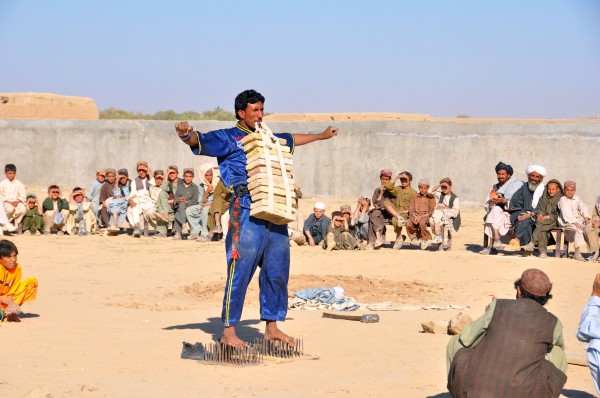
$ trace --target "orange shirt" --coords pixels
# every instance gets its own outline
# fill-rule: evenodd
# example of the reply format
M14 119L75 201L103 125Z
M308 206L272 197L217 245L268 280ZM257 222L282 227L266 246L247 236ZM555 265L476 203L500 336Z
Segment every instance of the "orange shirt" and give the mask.
M13 268L9 270L0 265L0 296L6 296L14 294L21 280L22 276L22 271L19 263Z

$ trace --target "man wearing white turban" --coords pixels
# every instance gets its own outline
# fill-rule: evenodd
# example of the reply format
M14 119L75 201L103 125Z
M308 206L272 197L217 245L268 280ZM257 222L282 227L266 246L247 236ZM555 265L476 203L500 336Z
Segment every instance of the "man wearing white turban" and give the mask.
M526 170L528 178L528 182L521 187L513 196L511 201L510 206L514 210L510 216L511 223L515 226L515 237L519 239L526 256L531 254L531 245L528 245L532 239L535 222L538 211L538 202L544 192L545 187L542 179L547 175L546 169L538 165L531 165Z

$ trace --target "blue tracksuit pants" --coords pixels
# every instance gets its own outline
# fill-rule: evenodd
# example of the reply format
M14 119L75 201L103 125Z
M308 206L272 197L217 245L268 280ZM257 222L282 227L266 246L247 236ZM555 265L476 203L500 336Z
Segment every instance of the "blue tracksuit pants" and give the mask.
M240 208L240 223L239 258L235 260L230 258L232 247L232 232L233 228L229 228L226 239L227 271L227 279L223 303L222 318L225 327L235 326L240 320L247 288L258 266L261 268L259 276L260 298L260 315L262 320L284 321L287 313L287 287L289 275L290 254L287 225L279 225L249 216L250 210L244 206ZM230 215L233 210L230 206Z

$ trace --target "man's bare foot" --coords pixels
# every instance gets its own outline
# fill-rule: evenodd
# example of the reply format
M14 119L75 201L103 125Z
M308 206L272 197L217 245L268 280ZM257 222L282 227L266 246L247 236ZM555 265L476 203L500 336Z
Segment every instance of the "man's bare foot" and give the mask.
M19 314L10 314L6 315L6 321L9 322L21 322L21 318L17 315Z
M291 346L295 346L296 342L294 338L283 333L278 327L276 321L266 321L266 327L264 335L265 340L278 340L286 343Z
M238 349L241 349L248 346L248 344L242 340L236 335L234 327L230 326L225 328L222 336L220 340L222 344L234 347Z

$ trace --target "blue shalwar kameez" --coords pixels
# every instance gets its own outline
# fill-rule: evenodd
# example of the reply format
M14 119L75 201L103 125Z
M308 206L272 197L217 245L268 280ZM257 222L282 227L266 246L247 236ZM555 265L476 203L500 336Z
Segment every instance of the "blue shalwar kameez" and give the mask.
M262 320L277 321L285 320L287 309L287 286L289 275L290 255L287 225L278 225L250 216L251 199L247 191L246 157L240 140L252 132L238 123L236 127L212 131L204 134L197 132L199 145L191 148L193 153L197 155L216 157L219 165L220 174L225 185L237 191L245 192L232 200L230 206L230 227L226 236L227 278L223 303L222 320L225 327L235 326L240 320L247 288L257 267L261 268L259 276L260 298L260 314ZM285 140L293 153L294 148L294 138L292 134L284 133L274 135Z

